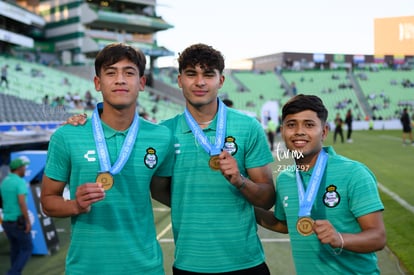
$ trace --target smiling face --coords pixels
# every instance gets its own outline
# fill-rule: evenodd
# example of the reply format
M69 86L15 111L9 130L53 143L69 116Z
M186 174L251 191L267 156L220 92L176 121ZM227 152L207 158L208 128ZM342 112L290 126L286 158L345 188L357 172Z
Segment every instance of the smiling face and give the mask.
M294 150L302 152L304 157L295 161L300 164L308 164L311 168L315 163L319 153L323 146L323 142L327 136L328 132L328 127L325 123L321 121L316 112L310 110L307 110L296 113L286 115L282 123L281 130L282 136L287 148L292 151Z
M224 76L216 69L202 68L199 64L194 67L189 66L183 70L178 77L178 85L182 90L187 102L187 107L196 109L200 108L204 106L210 106L216 109L218 90L222 87L224 80Z
M116 109L122 109L135 106L138 95L138 92L144 90L145 84L145 76L141 76L138 68L134 63L127 59L123 59L115 63L107 66L103 66L100 70L99 76L97 75L94 79L95 89L102 92L105 104L111 106Z

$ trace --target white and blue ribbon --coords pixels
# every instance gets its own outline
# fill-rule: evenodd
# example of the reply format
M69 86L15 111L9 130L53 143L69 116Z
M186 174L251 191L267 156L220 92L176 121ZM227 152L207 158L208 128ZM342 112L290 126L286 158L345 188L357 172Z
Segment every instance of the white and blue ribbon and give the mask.
M95 143L97 148L97 152L100 163L101 171L99 172L109 172L113 175L118 174L122 169L128 160L131 153L138 133L139 127L139 118L136 113L127 135L121 149L121 152L117 160L111 168L110 158L107 147L104 135L103 130L99 116L98 109L102 109L102 103L98 103L92 114L92 126Z
M204 133L190 113L186 107L184 114L185 114L186 122L196 138L204 149L210 156L219 155L224 145L224 141L226 129L226 118L227 108L222 101L218 98L218 106L219 104L218 110L216 130L215 144L210 143L207 136Z
M297 184L299 199L299 217L310 216L312 207L318 191L326 166L328 158L328 154L322 149L318 157L307 188L305 194L303 183L298 170L296 170L296 176Z

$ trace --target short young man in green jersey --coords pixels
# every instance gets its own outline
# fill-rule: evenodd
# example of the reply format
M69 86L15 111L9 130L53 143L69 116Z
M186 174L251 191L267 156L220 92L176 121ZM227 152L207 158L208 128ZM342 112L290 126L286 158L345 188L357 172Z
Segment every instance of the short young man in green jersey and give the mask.
M274 231L283 232L289 231L293 257L297 274L379 274L376 256L374 252L382 249L386 241L385 231L382 216L383 205L378 194L376 178L368 168L363 164L336 154L332 147L323 147L323 142L326 138L328 133L327 117L329 113L318 96L300 94L290 99L284 106L282 110L282 118L281 133L289 154L296 157L294 165L288 167L277 176L275 212L256 208L257 222L266 228Z
M50 142L46 167L42 185L41 200L44 212L51 217L72 217L72 237L66 261L66 274L164 274L162 253L157 241L151 202L150 191L157 183L170 180L174 158L172 133L167 127L153 124L138 117L136 112L138 93L144 90L146 80L144 74L146 59L142 52L124 44L110 44L98 53L95 62L95 75L94 82L96 90L102 92L103 101L83 127L68 125L59 128L53 135ZM70 190L70 199L66 200L61 196L67 183Z

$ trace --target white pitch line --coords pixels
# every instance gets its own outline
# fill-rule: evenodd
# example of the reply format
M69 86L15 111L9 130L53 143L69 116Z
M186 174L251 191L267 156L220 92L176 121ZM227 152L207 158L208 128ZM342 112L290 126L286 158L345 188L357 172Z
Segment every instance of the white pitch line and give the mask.
M290 242L290 239L288 238L261 238L261 241L265 243L280 242Z
M409 211L414 214L414 207L407 202L395 193L390 190L383 185L379 183L378 184L379 189L388 195L393 199L399 204L403 207Z
M169 212L170 210L170 208L160 207L154 207L153 210L157 212Z
M166 228L163 229L157 236L157 240L159 240L171 229L172 225L173 224L169 223Z
M171 238L166 238L164 239L159 239L159 242L162 243L172 243L175 241Z

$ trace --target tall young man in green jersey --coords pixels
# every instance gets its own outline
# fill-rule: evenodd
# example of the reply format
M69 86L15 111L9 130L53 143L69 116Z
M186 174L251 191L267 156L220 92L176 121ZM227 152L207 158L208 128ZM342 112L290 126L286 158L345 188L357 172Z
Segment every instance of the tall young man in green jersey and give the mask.
M383 205L378 194L376 178L370 170L363 164L336 154L332 147L323 147L323 142L326 138L328 133L327 117L329 113L318 96L300 94L290 99L282 108L282 118L281 133L287 148L292 155L296 156L295 163L279 174L276 181L276 203L274 212L256 208L257 222L270 230L281 232L289 231L291 242L293 258L297 274L379 274L376 256L374 252L383 248L386 241L384 225L382 215Z
M174 158L172 133L167 127L153 124L138 117L136 112L138 93L144 89L146 79L144 75L146 60L142 52L124 44L111 44L98 53L95 62L95 75L94 82L96 90L102 92L103 104L96 108L90 120L82 127L67 125L59 128L53 135L50 142L41 195L43 210L47 215L57 217L72 217L72 237L66 261L66 274L164 274L162 253L157 241L151 202L150 191L156 183L170 180ZM70 200L65 200L62 195L66 183L70 190Z
M196 44L188 47L180 55L178 59L179 68L178 83L186 100L186 111L162 123L175 132L176 144L176 158L171 187L171 204L167 199L166 204L171 205L173 230L176 249L173 274L181 274L217 273L224 274L269 274L260 240L258 236L253 206L270 208L274 202L275 195L270 164L273 160L264 130L257 120L225 105L218 97L218 92L224 82L224 59L221 53L210 46L203 44ZM164 194L170 194L164 190Z

